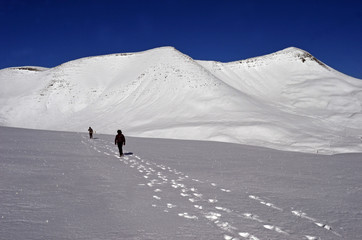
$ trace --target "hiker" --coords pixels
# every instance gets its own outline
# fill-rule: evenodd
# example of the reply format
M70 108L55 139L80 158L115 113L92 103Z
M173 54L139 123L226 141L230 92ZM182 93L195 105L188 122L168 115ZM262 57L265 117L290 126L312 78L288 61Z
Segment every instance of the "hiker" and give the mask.
M94 138L93 137L93 130L90 126L88 130L90 139Z
M123 151L122 146L126 144L125 136L123 135L121 130L117 130L117 134L115 138L115 145L118 145L120 156L121 158L123 155Z

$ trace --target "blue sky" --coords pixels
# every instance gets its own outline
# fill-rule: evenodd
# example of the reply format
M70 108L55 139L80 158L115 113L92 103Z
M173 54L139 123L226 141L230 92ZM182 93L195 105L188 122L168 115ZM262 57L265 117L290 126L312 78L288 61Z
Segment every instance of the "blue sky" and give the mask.
M15 66L34 66L53 67L65 62L83 57L114 53L135 52L163 46L172 46L196 60L213 60L225 62L234 61L268 54L292 46L306 50L323 62L341 72L362 79L362 0L327 1L323 0L218 0L183 0L133 0L127 1L99 0L49 0L45 1L19 0L0 0L0 69Z

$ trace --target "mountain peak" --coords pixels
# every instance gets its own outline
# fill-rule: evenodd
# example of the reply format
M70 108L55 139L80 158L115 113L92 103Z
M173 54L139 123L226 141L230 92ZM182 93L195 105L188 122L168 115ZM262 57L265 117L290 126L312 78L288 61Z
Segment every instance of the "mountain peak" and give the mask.
M227 63L228 64L232 65L236 65L240 64L245 65L249 67L261 66L270 64L270 62L277 62L281 64L285 63L286 62L302 62L300 63L313 62L317 63L321 66L329 71L331 69L330 68L307 51L294 47L289 47L282 50L269 54L261 56L246 59Z
M112 55L120 56L129 55L141 55L147 53L155 54L156 52L157 54L159 53L163 54L168 53L173 53L177 52L178 53L182 53L175 48L176 47L170 46L161 46L163 47L158 47L142 51L136 52L123 53L111 54Z
M302 49L295 47L292 46L276 52L277 53L292 54L303 54L308 53L308 52Z
M307 61L313 61L317 63L321 66L329 70L329 68L322 62L313 56L313 55L306 51L295 47L289 47L287 48L282 50L275 53L273 54L279 54L286 55L293 58L296 58L302 61L303 63Z

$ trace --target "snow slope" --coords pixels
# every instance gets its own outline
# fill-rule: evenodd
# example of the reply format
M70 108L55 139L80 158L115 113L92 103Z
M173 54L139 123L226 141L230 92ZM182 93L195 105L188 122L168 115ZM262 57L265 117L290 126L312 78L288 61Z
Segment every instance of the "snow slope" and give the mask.
M226 63L207 61L197 61L171 47L163 47L142 52L110 55L85 58L69 62L50 69L34 67L11 68L0 70L0 102L0 125L7 126L54 130L81 131L91 126L98 132L112 133L120 127L130 136L220 141L247 144L286 150L323 153L362 152L362 107L362 81L345 75L330 68L305 51L295 48L290 48L268 55L236 62Z
M339 154L331 156L280 151L237 144L202 141L186 141L163 139L131 138L126 136L125 157L119 158L113 135L95 135L95 139L89 140L86 133L56 132L0 127L0 240L43 239L99 239L110 240L114 239L185 240L191 239L210 240L270 240L293 239L318 240L361 239L362 231L361 153L353 154Z

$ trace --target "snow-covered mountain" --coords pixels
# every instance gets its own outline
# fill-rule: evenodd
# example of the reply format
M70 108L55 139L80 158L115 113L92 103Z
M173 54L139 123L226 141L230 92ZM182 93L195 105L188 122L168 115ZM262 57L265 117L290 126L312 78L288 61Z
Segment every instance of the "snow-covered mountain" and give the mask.
M54 130L86 131L90 125L98 133L113 133L120 128L129 136L222 141L269 147L278 149L322 153L353 152L362 152L362 81L348 76L334 70L305 51L295 48L290 48L268 55L240 61L227 63L208 61L197 61L171 47L164 47L137 53L116 54L84 58L65 63L54 68L27 67L7 68L0 71L0 125L7 126Z

